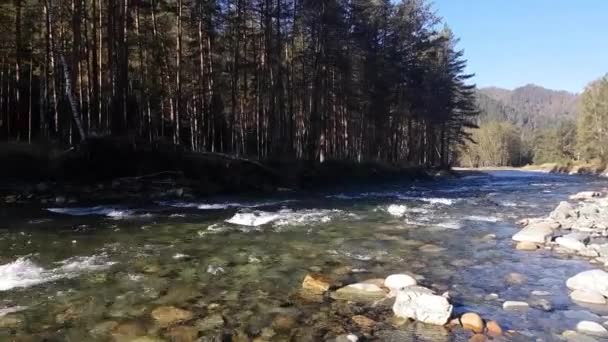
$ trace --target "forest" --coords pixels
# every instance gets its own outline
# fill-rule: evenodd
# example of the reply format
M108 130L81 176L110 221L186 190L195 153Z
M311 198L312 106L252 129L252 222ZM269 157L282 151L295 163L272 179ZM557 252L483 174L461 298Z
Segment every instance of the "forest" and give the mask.
M73 145L92 137L134 136L151 143L161 141L179 145L192 151L215 152L264 160L275 159L373 161L419 166L451 165L460 146L470 139L476 121L475 86L471 84L462 50L457 49L457 39L427 1L419 0L177 0L14 0L0 4L0 140L13 142Z
M573 94L561 91L554 91L530 85L510 91L497 88L486 88L478 90L477 103L481 113L477 121L479 128L471 131L472 140L464 146L460 158L460 163L467 166L520 166L528 164L540 165L545 163L592 165L600 169L605 169L608 162L608 119L608 74L588 84L582 94Z

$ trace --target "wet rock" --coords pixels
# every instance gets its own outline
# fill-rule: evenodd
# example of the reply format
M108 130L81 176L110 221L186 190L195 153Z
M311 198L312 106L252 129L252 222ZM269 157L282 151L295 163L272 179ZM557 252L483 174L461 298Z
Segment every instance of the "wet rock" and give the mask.
M487 335L493 337L497 337L502 335L503 331L500 325L496 321L492 320L487 322L486 327L486 331Z
M140 323L136 321L127 321L117 324L112 330L112 335L117 339L126 337L130 337L141 336L146 335L147 332L145 327Z
M604 337L608 336L608 330L605 328L600 324L596 322L590 321L582 321L577 324L576 328L578 332L589 335L595 336Z
M549 300L542 298L535 298L530 302L530 306L548 312L553 310L553 306L551 302Z
M55 197L55 204L62 205L60 204L65 204L67 202L67 198L64 196L63 196L60 195Z
M513 285L519 285L523 284L527 282L527 277L522 274L514 272L507 274L507 276L505 276L505 281L510 284Z
M382 299L386 297L386 293L383 289L378 286L373 284L358 283L348 285L337 290L330 295L333 299L340 300L344 300L356 302L361 302L365 303L377 301Z
M575 209L571 204L565 201L563 201L550 213L550 218L556 220L564 220L570 218Z
M561 338L566 341L569 342L596 342L598 341L590 336L584 335L572 330L566 330L561 334Z
M420 251L426 253L433 254L440 253L446 249L433 244L426 244L419 247L419 249Z
M550 240L552 236L555 229L559 228L559 223L552 221L541 221L543 222L534 223L527 226L513 236L512 239L519 242L529 242L542 244Z
M600 197L602 195L600 192L590 191L584 191L570 196L569 198L572 200L587 200L592 199L596 197Z
M479 333L474 335L469 339L469 342L483 342L487 341L486 335L480 334Z
M336 342L355 342L359 341L359 339L356 335L352 334L344 334L336 337L333 341Z
M601 294L597 292L593 292L581 290L576 290L569 294L573 301L586 303L597 304L606 304L606 298Z
M89 332L93 337L100 338L108 335L118 326L118 322L112 321L104 321L106 322L101 322L95 325Z
M276 331L280 331L287 332L291 330L297 326L297 321L295 317L289 315L281 314L275 317L272 322L272 326Z
M476 333L482 333L484 330L484 323L481 317L476 313L464 313L460 318L460 322L461 326L465 329L470 330Z
M187 302L197 297L201 296L199 289L193 286L175 286L168 289L167 293L162 296L155 301L156 304L175 304Z
M445 297L436 295L429 289L419 286L411 286L399 290L393 307L393 311L396 316L406 318L410 318L425 323L437 325L443 325L447 323L451 315L453 308Z
M521 241L523 242L519 242L516 244L516 248L517 250L532 251L539 249L540 246L536 243L527 241Z
M10 329L19 327L23 322L23 320L21 316L11 315L7 315L5 316L0 316L0 329Z
M530 306L529 305L527 302L519 301L505 301L503 304L503 309L506 310L519 310L526 309Z
M578 251L585 250L586 246L584 241L588 240L588 235L580 233L572 233L556 238L555 241L558 245L573 251Z
M303 281L302 285L302 289L307 291L313 294L322 294L326 292L330 289L331 284L331 280L327 277L320 274L310 273L312 274L307 274Z
M356 315L351 318L352 321L360 328L364 330L371 330L377 323L377 322L365 316L361 315Z
M165 340L157 337L149 336L141 336L131 339L127 340L130 342L166 342Z
M151 315L158 325L162 327L167 327L175 324L180 322L187 321L193 318L192 312L175 307L171 306L163 306L155 309L151 312Z
M413 277L407 274L394 274L388 276L384 281L384 286L390 290L389 296L396 296L397 292L401 289L406 287L411 286L417 285L417 280Z
M203 332L222 328L224 325L224 320L221 314L213 314L213 315L206 317L203 319L196 322L195 325L198 330Z
M172 328L166 332L165 336L172 342L192 342L197 340L198 336L198 331L196 328L189 326L177 326Z
M4 197L4 199L5 203L10 204L16 203L17 201L17 196L15 195L8 195Z
M570 278L566 281L566 286L572 290L581 290L583 291L600 293L602 295L606 297L608 294L608 273L602 270L596 269L581 272L574 276Z

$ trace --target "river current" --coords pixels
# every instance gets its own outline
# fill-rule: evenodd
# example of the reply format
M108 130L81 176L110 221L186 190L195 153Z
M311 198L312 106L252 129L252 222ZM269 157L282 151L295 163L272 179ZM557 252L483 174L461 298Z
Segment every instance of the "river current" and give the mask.
M516 251L511 239L521 218L547 215L560 201L579 191L604 189L608 182L597 178L516 171L493 171L467 174L460 178L426 182L407 182L334 189L312 193L285 193L269 197L225 197L142 203L82 203L64 207L0 207L0 323L0 341L22 338L28 341L110 341L116 338L116 325L129 321L137 334L169 339L165 328L157 326L150 320L150 310L168 304L194 313L190 323L197 326L203 341L221 340L222 336L260 336L272 341L323 339L334 330L359 333L337 316L331 303L302 303L294 299L307 272L332 274L348 268L354 280L381 278L393 273L411 272L417 275L421 284L449 292L457 312L474 311L499 322L505 330L515 331L503 339L551 341L582 319L603 322L608 309L580 307L569 299L565 279L594 266L582 258L562 256L550 251ZM377 340L466 341L470 335L415 323L397 328L386 325ZM277 314L291 314L297 323L292 328L268 330ZM506 300L526 301L532 306L526 311L504 311L501 304ZM221 318L213 327L199 322L219 314ZM507 281L511 272L523 275L524 281Z

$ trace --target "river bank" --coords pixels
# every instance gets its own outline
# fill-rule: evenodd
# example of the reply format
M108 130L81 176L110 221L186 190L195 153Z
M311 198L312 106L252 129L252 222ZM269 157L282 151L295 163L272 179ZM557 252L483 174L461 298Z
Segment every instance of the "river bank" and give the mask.
M573 303L565 280L593 267L584 256L557 254L547 248L527 252L515 248L512 238L520 229L515 223L524 218L549 215L557 203L578 192L608 187L603 179L514 171L493 171L428 182L398 181L308 192L271 193L265 196L245 197L184 198L131 205L122 203L28 207L9 206L2 209L3 216L0 239L0 340L39 339L111 341L133 340L152 341L194 340L271 341L390 341L405 340L442 341L495 340L500 341L561 340L565 330L574 330L580 321L602 322L603 311ZM402 291L399 285L414 285L418 286ZM397 285L397 296L390 296L393 285ZM492 336L498 326L502 332L499 337Z
M0 147L0 163L8 166L0 169L0 198L5 204L22 203L58 204L125 202L142 202L152 200L205 197L221 195L244 195L324 189L353 184L383 183L405 180L430 180L436 177L456 176L448 171L423 167L408 167L371 162L328 161L321 163L291 160L278 160L259 161L222 154L189 152L172 145L153 145L120 139L98 141L93 139L84 146L65 151L40 146L23 144L5 144Z
M521 168L527 171L534 171L550 173L554 173L574 175L588 175L604 177L608 177L608 169L605 164L597 162L586 163L580 162L571 162L567 163L548 163L537 165L527 165Z

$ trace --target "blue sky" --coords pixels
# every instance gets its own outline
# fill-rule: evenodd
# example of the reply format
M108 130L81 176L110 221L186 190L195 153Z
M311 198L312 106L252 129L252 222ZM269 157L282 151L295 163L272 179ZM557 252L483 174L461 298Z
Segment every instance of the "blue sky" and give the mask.
M469 62L469 71L476 74L475 81L479 87L490 86L498 86L510 89L530 83L537 84L549 88L581 92L587 83L608 73L608 0L432 0L434 9L448 24L460 39L459 47L465 50L465 56Z

